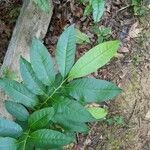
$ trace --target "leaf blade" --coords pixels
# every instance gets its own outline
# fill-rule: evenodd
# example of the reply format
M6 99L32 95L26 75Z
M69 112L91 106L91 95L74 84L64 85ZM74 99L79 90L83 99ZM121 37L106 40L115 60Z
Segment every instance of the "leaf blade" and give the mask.
M38 80L32 68L30 63L22 57L20 59L20 69L21 75L26 86L29 90L35 94L40 95L44 95L45 93L45 88L43 84Z
M54 109L51 107L47 107L49 108L44 108L37 111L36 111L29 116L28 122L29 126L33 129L38 129L43 127L47 125L53 116L54 114Z
M18 103L10 101L5 101L5 107L10 114L14 116L17 120L22 121L26 121L28 119L29 113L26 108L22 105Z
M75 30L74 25L72 25L68 27L61 35L58 41L56 48L56 59L58 66L60 72L63 77L65 77L69 72L74 63L76 47L76 45Z
M78 29L76 29L76 43L79 44L86 43L90 43L89 37L84 33L82 32Z
M17 150L18 149L17 140L9 137L3 137L5 138L0 137L0 149L3 150Z
M86 103L97 102L101 102L109 100L113 98L119 94L123 91L114 84L105 80L101 80L93 78L81 78L83 79L78 79L70 82L70 83L65 86L66 92L72 96L74 98L78 100L82 100L86 102Z
M86 5L83 16L87 16L91 14L90 13L92 12L92 7L89 3L88 5Z
M34 4L38 4L36 5L43 11L47 13L50 11L50 8L48 0L32 0L36 3Z
M26 106L27 107L33 108L36 104L37 106L38 100L37 96L32 93L22 84L16 81L8 79L2 78L0 78L0 86L10 97L14 102L17 102L22 104Z
M50 85L54 82L55 78L55 72L53 62L51 57L46 48L42 43L41 41L35 38L33 38L30 50L30 58L31 64L36 75L39 80L41 80L42 83L46 85Z
M69 120L77 122L90 122L95 121L95 120L89 112L78 102L74 100L71 100L67 98L61 98L63 99L59 99L59 103L56 103L54 106L55 111L56 109L56 113L54 114L63 115L63 117L64 117Z
M105 6L105 1L103 0L92 0L91 3L93 10L93 16L94 22L99 22L104 12Z
M70 80L84 76L89 74L95 71L99 68L106 64L116 53L118 48L119 48L119 42L117 41L108 41L110 42L105 42L100 44L96 46L90 50L78 60L72 68L68 76L69 80Z
M21 126L16 123L15 122L4 119L1 118L0 121L0 136L3 136L8 137L6 136L17 138L15 137L19 137L22 133L23 130L22 130Z
M72 132L87 133L88 133L89 129L87 125L86 124L81 122L77 122L70 120L66 119L64 116L59 114L59 115L56 114L52 120L54 122L60 125L66 130L68 131L68 130Z
M30 140L29 141L35 144L35 146L39 147L40 148L57 148L68 144L72 142L73 142L74 139L70 138L72 137L67 136L64 134L60 132L48 129L40 129L42 130L38 130L32 133L30 137Z
M90 107L86 109L91 113L94 118L98 120L101 119L105 118L108 112L106 111L107 110L99 107Z

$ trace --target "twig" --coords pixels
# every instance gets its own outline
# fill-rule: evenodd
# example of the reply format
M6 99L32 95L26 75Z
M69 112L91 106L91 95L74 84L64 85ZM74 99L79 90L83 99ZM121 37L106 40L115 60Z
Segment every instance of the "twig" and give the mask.
M132 6L133 5L128 5L124 7L123 7L117 11L117 13L124 10L125 9L126 9Z

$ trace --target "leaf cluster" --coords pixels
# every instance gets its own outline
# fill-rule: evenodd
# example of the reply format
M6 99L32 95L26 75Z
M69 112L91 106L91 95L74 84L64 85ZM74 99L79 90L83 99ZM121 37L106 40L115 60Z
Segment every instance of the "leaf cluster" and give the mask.
M42 148L43 150L52 149L60 149L64 146L76 141L75 140L75 133L88 133L88 128L87 123L99 120L105 117L108 112L102 108L89 108L85 105L95 102L101 102L109 100L118 95L122 91L116 85L108 81L85 77L83 77L95 71L104 65L115 55L119 45L119 41L111 41L100 44L92 48L75 63L76 42L76 38L74 25L71 25L63 32L58 40L56 51L56 60L57 68L51 56L46 48L39 39L33 38L30 48L30 62L22 57L20 59L20 71L23 81L19 82L8 78L0 78L0 87L9 95L9 99L5 101L5 106L8 112L15 117L14 121L7 120L2 118L0 120L0 149L11 150L29 150Z
M112 31L110 27L100 27L96 25L91 28L91 32L92 32L97 35L97 43L101 43L108 40L110 37L112 33Z
M142 0L131 0L131 4L133 7L134 15L139 16L145 15L147 11L150 11L146 9L148 8L144 7L143 2Z

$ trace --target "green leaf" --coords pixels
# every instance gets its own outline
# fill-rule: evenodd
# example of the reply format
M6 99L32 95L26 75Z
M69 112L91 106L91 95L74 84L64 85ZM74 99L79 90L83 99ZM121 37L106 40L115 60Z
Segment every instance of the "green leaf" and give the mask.
M70 120L66 119L63 115L59 114L56 114L52 120L54 122L60 125L66 130L72 131L75 132L84 133L88 133L89 129L87 125L86 124L81 122L77 122Z
M47 13L50 11L50 7L49 2L48 0L32 0L36 3L34 4L38 4L36 5L43 11Z
M33 38L30 51L30 59L32 67L36 75L44 84L49 86L50 85L54 82L55 78L55 74L53 62L51 57L50 54L46 48L42 43L41 41L35 38Z
M15 122L21 126L24 132L25 131L28 129L28 122L26 121L20 121L16 119Z
M72 67L74 63L75 58L76 44L76 38L74 25L72 25L68 27L61 35L58 41L56 49L56 59L58 66L60 72L63 77L67 77L66 76Z
M17 102L22 104L28 107L29 107L33 108L36 104L37 106L38 100L38 98L32 93L22 84L16 81L8 79L2 78L0 78L0 86L10 97L14 102Z
M92 5L86 5L84 12L84 14L82 15L86 16L90 15L90 14L92 11Z
M100 36L106 37L107 36L111 34L111 32L112 32L110 27L99 27Z
M90 43L89 37L84 33L83 33L78 29L76 29L76 42L79 44L81 44L85 42L88 43Z
M54 109L51 107L47 107L49 108L44 108L40 110L36 111L30 115L28 120L29 126L33 129L37 129L45 127L49 122L53 116L54 114Z
M142 6L142 0L131 0L134 12L134 15L143 15L145 11Z
M18 148L17 140L9 137L3 137L5 138L1 137L0 138L0 149L3 150L17 150Z
M89 129L87 125L85 123L77 122L73 121L75 122L71 121L65 120L64 124L62 121L63 125L62 123L63 127L65 127L67 130L80 133L88 133Z
M108 41L110 42L105 42L100 44L96 46L90 50L78 60L72 68L69 74L69 77L67 77L71 80L75 78L78 78L89 74L95 71L99 68L103 66L116 54L117 50L119 47L120 42L118 41Z
M30 129L27 129L22 136L19 137L18 141L18 145L19 145L17 150L33 150L34 148L34 147L33 143L28 142L28 140L30 136L30 131L31 133Z
M28 119L29 113L26 108L22 105L15 102L9 101L5 101L5 107L10 114L14 116L17 120L22 121L26 121Z
M38 80L32 68L30 63L28 61L21 57L20 60L20 69L21 75L26 86L29 90L35 94L39 95L43 95L45 94L45 90L46 90L44 86L41 82L41 81Z
M85 5L90 1L88 0L80 0L79 2L83 4L84 5Z
M95 119L101 119L105 118L107 114L107 110L102 108L96 107L90 107L92 108L87 108L87 109Z
M4 136L15 137L13 138L19 137L22 133L23 130L22 129L18 124L12 121L11 121L4 119L1 118L0 121L0 136Z
M88 103L93 102L101 102L112 99L113 98L119 94L123 91L114 84L110 82L103 80L101 80L93 78L81 78L83 79L78 79L70 82L70 83L65 86L66 92L72 96L74 98L78 100L82 100Z
M13 71L8 67L4 66L6 67L2 67L1 70L1 77L8 78L13 80L17 80L18 76L17 78L17 73Z
M99 22L104 12L105 8L105 1L103 0L92 0L91 4L93 9L93 16L94 22Z
M57 115L64 115L62 116L69 120L77 122L88 122L95 121L95 120L91 115L79 102L72 100L71 100L67 98L61 98L63 99L59 99L57 103L54 106Z
M70 138L72 137L67 136L64 134L60 132L48 129L40 129L42 130L38 130L32 133L31 134L29 140L29 142L31 142L35 144L35 146L36 146L40 148L55 148L59 147L58 148L65 145L70 144L72 142L73 142L74 139Z

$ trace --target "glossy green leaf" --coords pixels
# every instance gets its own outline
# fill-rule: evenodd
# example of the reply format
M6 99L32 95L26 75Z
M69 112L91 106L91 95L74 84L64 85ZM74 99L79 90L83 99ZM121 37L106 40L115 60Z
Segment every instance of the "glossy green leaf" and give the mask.
M56 49L56 59L58 66L60 72L63 77L64 77L68 74L74 63L75 58L76 46L76 37L74 25L72 25L68 27L61 35L58 41Z
M105 8L105 1L103 0L91 0L91 4L93 9L93 16L94 22L99 22L104 12Z
M88 0L80 0L78 1L84 5L85 5L90 1Z
M95 71L99 68L105 65L116 53L119 47L120 42L118 41L108 41L110 42L105 42L100 44L96 46L90 50L78 60L72 68L69 74L70 81L71 80L75 78L78 78L89 74Z
M38 98L32 93L22 84L16 81L8 79L2 78L0 80L0 86L9 96L14 102L17 102L22 104L28 107L32 107L31 108L38 104Z
M18 147L17 140L9 137L0 137L0 150L18 150Z
M30 115L28 120L29 126L33 129L37 129L45 127L49 122L53 116L54 114L54 109L52 107L48 107L46 108L41 109L37 111L36 111Z
M88 126L84 123L80 122L78 122L66 119L65 116L66 115L61 114L63 115L59 114L56 114L52 120L54 122L62 126L65 130L70 131L82 133L87 133L89 130Z
M54 107L56 111L57 115L63 115L66 119L71 120L77 122L88 122L95 121L95 120L92 116L79 102L72 100L71 100L67 98L61 98L63 99L59 99L57 103L56 103Z
M86 16L90 15L90 14L92 11L92 5L88 4L90 5L86 5L84 12L84 14L82 15Z
M36 5L43 11L48 13L50 11L50 7L49 2L48 0L32 0L36 3L34 4L38 4Z
M133 6L134 14L135 15L136 15L140 16L145 14L146 10L147 9L144 9L143 5L142 7L142 2L144 1L140 0L131 0L132 6Z
M26 108L22 105L18 103L10 101L5 101L5 107L10 114L14 116L17 120L22 121L26 121L28 119L29 113Z
M4 136L15 137L13 138L19 137L22 133L23 130L22 130L21 126L16 123L15 122L4 119L1 118L0 121L0 136Z
M80 44L85 43L90 43L89 37L84 33L82 32L78 29L76 29L76 43Z
M46 48L42 43L41 41L35 38L33 38L30 50L30 59L32 67L35 73L39 80L44 83L44 84L49 86L50 85L54 82L55 78L55 74L53 62L51 57L50 54Z
M25 84L27 88L35 94L40 95L44 95L45 93L45 88L43 84L42 85L41 81L38 80L32 68L30 63L28 61L21 57L20 60L20 69L21 75Z
M95 119L101 119L105 118L107 114L107 110L99 107L89 107L91 108L87 108L87 109Z
M38 130L32 133L31 133L29 141L35 144L35 146L39 147L40 148L55 148L59 147L64 146L71 143L71 141L72 143L74 139L70 138L72 137L67 136L64 134L60 132L48 129L40 129L42 130Z
M78 100L82 100L89 103L92 102L101 102L112 99L113 98L119 94L123 91L114 84L110 82L103 80L101 80L93 78L81 78L83 79L78 79L70 82L70 83L65 86L66 92L76 99Z
M80 29L76 29L76 43L81 44L85 42L87 43L91 43L90 42L88 35L87 35L79 30Z

